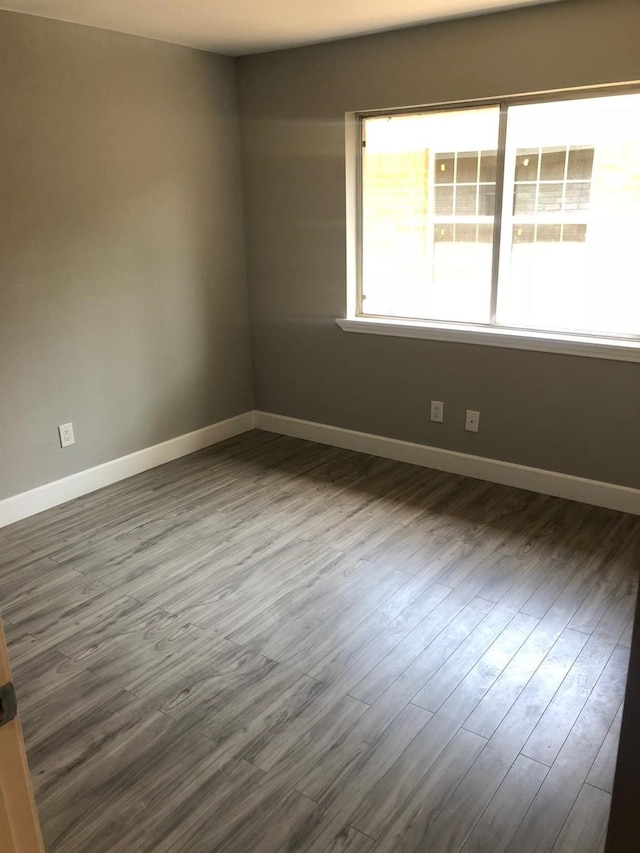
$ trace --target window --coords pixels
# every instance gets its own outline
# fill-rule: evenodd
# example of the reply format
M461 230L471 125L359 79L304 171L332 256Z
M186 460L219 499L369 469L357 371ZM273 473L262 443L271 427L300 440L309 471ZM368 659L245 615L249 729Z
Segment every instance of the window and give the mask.
M515 102L361 117L360 206L358 287L352 317L420 322L432 328L453 325L481 331L619 340L622 345L640 346L640 281L636 244L640 230L640 93L624 93L530 103Z

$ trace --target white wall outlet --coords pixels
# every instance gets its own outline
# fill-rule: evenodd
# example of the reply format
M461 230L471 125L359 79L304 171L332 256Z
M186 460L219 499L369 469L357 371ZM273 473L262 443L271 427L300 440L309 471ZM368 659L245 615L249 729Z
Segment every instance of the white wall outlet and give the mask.
M431 401L430 408L430 420L436 422L442 423L444 416L444 403L441 401Z
M60 442L60 446L64 448L68 446L73 445L75 442L72 422L67 424L59 425L58 428Z
M470 410L466 410L465 427L466 431L474 432L478 432L479 428L479 419L480 415L479 411Z

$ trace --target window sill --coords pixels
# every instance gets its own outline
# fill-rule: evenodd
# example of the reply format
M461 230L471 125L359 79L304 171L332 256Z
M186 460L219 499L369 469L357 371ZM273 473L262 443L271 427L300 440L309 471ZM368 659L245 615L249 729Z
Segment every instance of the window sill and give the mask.
M479 326L424 322L389 318L358 318L339 319L335 321L343 331L388 336L433 340L499 347L632 362L640 362L640 342L609 338L569 335L554 335L540 332L491 328Z

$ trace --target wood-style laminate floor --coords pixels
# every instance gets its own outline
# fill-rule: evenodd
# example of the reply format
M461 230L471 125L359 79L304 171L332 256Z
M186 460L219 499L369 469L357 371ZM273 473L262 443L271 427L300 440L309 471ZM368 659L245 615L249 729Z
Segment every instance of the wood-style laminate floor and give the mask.
M640 552L640 518L270 434L252 432L0 530L0 594L45 842L49 853L223 853L332 853L410 853L596 853L603 849L626 675Z

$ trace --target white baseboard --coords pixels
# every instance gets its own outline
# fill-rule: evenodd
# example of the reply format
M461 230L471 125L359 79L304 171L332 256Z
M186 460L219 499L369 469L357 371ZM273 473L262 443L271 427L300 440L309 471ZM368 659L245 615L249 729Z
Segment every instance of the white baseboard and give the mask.
M169 440L0 501L0 528L111 484L255 428L422 466L634 514L640 516L640 490L632 488L502 461L438 448L269 413L250 411L229 419Z
M640 490L632 488L503 461L433 447L274 414L257 411L255 415L255 428L417 465L528 490L540 493L630 513L640 516Z
M255 422L253 410L231 418L91 468L0 501L0 528L12 523L152 468L224 440L253 428Z

